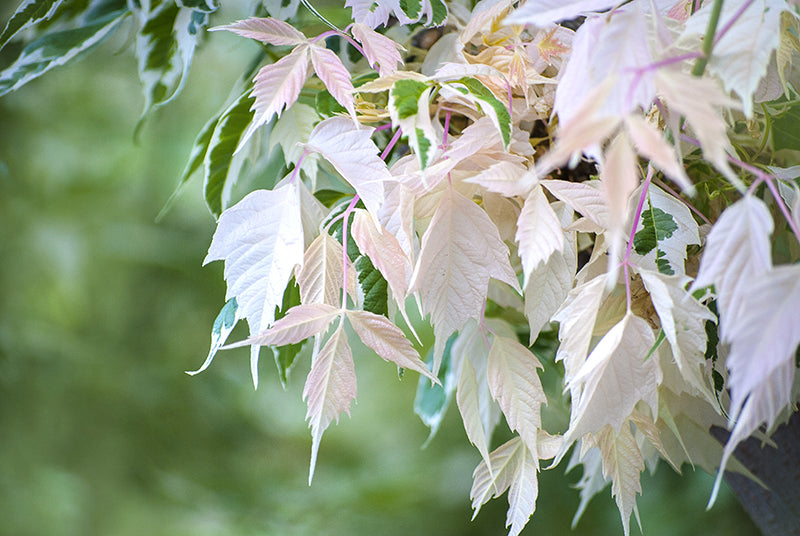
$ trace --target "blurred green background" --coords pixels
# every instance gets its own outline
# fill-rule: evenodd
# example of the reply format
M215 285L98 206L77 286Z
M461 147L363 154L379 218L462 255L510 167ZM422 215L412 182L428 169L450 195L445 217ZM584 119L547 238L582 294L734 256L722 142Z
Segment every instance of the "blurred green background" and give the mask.
M220 353L210 370L192 379L182 371L198 368L206 355L211 325L225 298L221 263L201 267L215 224L201 201L200 182L196 177L163 221L153 222L174 187L199 128L222 104L256 48L232 35L212 34L196 58L184 94L150 118L136 143L132 136L143 105L129 33L124 29L78 63L57 69L0 101L0 536L245 535L441 534L446 535L504 534L506 497L489 502L472 523L469 496L472 470L480 458L466 439L455 408L451 408L437 438L423 451L427 430L411 411L417 382L413 374L399 381L394 367L363 351L355 357L359 382L358 405L324 436L313 487L306 486L310 443L301 396L308 358L297 364L286 390L281 387L268 352L262 352L260 389L252 390L246 349ZM643 475L644 495L639 502L644 532L649 535L750 535L757 531L727 490L711 512L703 511L714 478L688 468L682 478L663 465L654 477ZM578 469L565 477L562 467L542 473L537 511L523 534L565 534L578 503ZM573 534L622 534L618 513L608 489L595 498ZM230 7L213 22L221 24L246 15ZM3 25L12 6L2 8ZM233 339L246 335L240 326Z

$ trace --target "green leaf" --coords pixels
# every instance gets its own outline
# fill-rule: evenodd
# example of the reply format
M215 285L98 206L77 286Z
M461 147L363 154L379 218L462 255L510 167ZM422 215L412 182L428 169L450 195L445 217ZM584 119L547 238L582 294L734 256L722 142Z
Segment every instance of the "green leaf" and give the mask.
M18 33L42 21L49 20L63 2L63 0L27 0L20 5L17 10L8 22L4 30L0 35L0 50L4 47L6 43Z
M451 400L457 384L456 372L452 366L452 345L458 335L454 334L447 341L444 351L438 375L441 384L434 384L424 376L420 376L414 403L414 411L420 417L424 424L430 428L430 433L425 445L429 443L437 432ZM429 369L432 367L434 354L432 347L426 357L425 362Z
M406 119L415 116L418 112L418 103L422 94L429 86L423 82L407 79L400 79L393 84L390 94L390 106L395 108L399 119Z
M380 272L375 268L368 256L362 255L356 260L355 265L358 275L358 281L363 293L364 297L363 310L388 317L388 284Z
M504 148L508 149L511 139L511 116L508 110L483 83L476 79L470 78L462 78L456 82L465 86L469 92L477 101L483 113L489 117L498 129L502 137Z
M321 189L323 190L318 190L313 194L315 198L322 203L325 207L330 208L337 202L343 198L344 198L346 194L335 190L325 189Z
M428 163L431 157L430 150L432 145L430 140L426 137L425 133L422 129L416 128L415 130L416 134L418 155L421 162Z
M642 220L642 228L634 236L634 250L640 255L645 255L656 248L656 262L659 272L670 275L674 274L674 271L665 257L665 253L658 249L658 242L669 238L679 228L671 215L656 207L653 207L648 197L647 208L644 209L641 216Z
M80 18L73 23L77 27L46 33L26 46L12 64L0 73L0 97L15 90L53 68L65 64L96 45L117 28L119 24L129 12L126 0L114 0L102 3L91 4Z
M647 361L657 350L666 338L666 335L663 329L660 329L658 335L653 345L645 356L644 361Z
M214 0L177 0L177 2L181 7L188 8L199 11L207 13L211 13L215 11L219 8L219 4Z
M281 383L285 389L287 385L288 373L296 357L303 347L304 342L272 348ZM275 316L276 321L285 316L289 309L300 304L300 290L293 277L287 286L285 290L281 307L276 309Z
M136 14L140 22L140 28L137 37L137 51L140 79L142 80L145 99L144 116L154 107L168 102L178 94L186 80L200 31L207 26L209 17L208 7L203 1L203 10L198 10L180 6L173 0L152 0L148 3L149 11L137 10Z
M422 0L400 0L400 7L403 12L412 20L416 20L420 17L422 5Z
M216 353L225 343L228 337L239 320L238 305L235 297L229 300L223 307L214 322L212 327L211 340L211 346L207 358L201 367L195 371L187 371L187 374L194 375L206 370L211 364Z
M316 94L315 100L316 110L321 117L328 118L336 115L340 115L348 112L345 108L339 104L327 90L323 90Z
M432 16L431 23L436 26L442 25L446 19L448 14L446 6L443 0L431 0Z
M166 214L169 210L184 186L195 172L202 166L216 126L221 115L217 115L208 121L197 136L195 140L187 163L175 189L156 218L156 222L159 222Z
M774 118L772 124L772 135L773 147L776 152L782 149L798 150L800 147L800 105L795 104L779 116Z
M218 218L222 211L227 208L228 194L227 186L229 179L236 179L229 177L233 158L240 139L253 117L253 112L251 108L255 98L249 97L250 89L248 89L230 106L222 113L214 128L205 156L204 162L205 166L204 193L207 205L214 216Z

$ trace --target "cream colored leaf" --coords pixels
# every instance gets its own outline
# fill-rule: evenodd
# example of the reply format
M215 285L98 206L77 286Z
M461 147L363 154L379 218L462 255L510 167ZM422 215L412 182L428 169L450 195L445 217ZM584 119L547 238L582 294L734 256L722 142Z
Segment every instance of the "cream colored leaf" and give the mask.
M479 396L479 387L474 368L469 359L464 359L461 365L461 373L457 388L457 403L467 435L470 441L478 450L488 469L489 473L495 474L489 458L489 431L485 430L481 416Z
M670 345L674 359L683 378L689 386L701 394L712 405L716 403L711 382L710 371L706 368L705 357L707 338L705 329L706 321L716 321L716 316L683 288L688 279L681 276L670 276L648 271L640 270L640 275L650 295L651 300L660 320L662 329Z
M452 333L463 328L468 320L479 318L486 295L490 278L495 278L519 289L517 279L510 264L508 247L501 240L497 229L486 213L473 202L450 188L445 188L433 217L423 237L421 249L410 285L411 292L418 292L424 315L430 313L437 341L446 341ZM441 353L434 361L434 374L438 371Z
M607 424L618 432L639 401L643 401L650 406L654 413L658 411L657 400L657 389L661 379L661 373L657 359L646 359L655 341L653 330L647 322L629 312L599 341L577 373L568 383L573 394L572 411L569 428L565 435L565 446L575 439L587 433L597 433Z
M560 345L557 352L556 360L563 361L565 369L565 382L569 383L582 367L586 360L598 311L604 294L605 282L603 277L597 277L573 289L569 292L566 300L551 319L560 322L559 335Z
M630 425L627 420L617 433L611 426L607 425L597 434L596 440L603 462L603 475L612 481L612 493L620 511L625 536L630 536L630 515L637 510L636 501L636 495L642 492L640 480L640 474L645 468L644 459L631 432Z
M327 233L321 233L306 250L302 267L296 274L296 280L300 290L300 298L302 304L319 303L324 303L335 307L341 304L341 292L344 275L342 265L343 253L341 244ZM356 284L355 269L348 258L348 293L352 296L356 296Z
M650 160L653 165L663 171L668 177L679 185L690 196L694 195L695 189L686 173L674 147L665 140L663 134L654 126L638 114L633 114L625 117L625 124L628 132L639 154Z
M600 181L591 181L575 183L562 180L543 180L539 183L546 188L551 194L568 205L574 210L586 217L603 229L609 229L609 219L608 204L606 198L603 194Z
M298 305L291 308L284 317L280 319L267 329L247 340L224 347L229 348L251 344L263 346L281 346L298 343L312 336L323 333L329 325L342 312L338 308L322 303Z
M532 272L542 263L546 262L552 255L563 250L565 241L561 223L549 203L541 186L536 185L526 199L517 222L516 240L519 246L518 251L524 270L524 285L528 284Z
M488 356L487 377L490 390L493 396L498 402L512 431L517 431L534 457L536 467L538 467L537 434L541 426L541 405L547 402L537 371L542 365L529 349L512 339L495 336Z
M356 208L353 215L351 234L361 252L368 256L374 265L385 278L397 302L402 305L406 295L412 267L407 256L401 247L396 237L380 226L368 212Z

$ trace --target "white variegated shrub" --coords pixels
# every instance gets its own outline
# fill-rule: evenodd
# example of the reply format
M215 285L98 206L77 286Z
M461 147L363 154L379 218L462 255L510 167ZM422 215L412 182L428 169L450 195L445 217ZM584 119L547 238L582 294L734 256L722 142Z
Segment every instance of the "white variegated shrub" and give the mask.
M475 514L487 500L508 493L510 535L519 534L536 508L539 471L582 464L581 506L609 483L627 535L645 467L663 459L676 469L688 461L718 475L712 503L724 471L749 472L731 456L739 443L753 434L763 437L790 415L799 396L795 375L800 334L800 86L796 66L800 52L798 4L788 0L530 0L524 1L346 0L352 23L338 28L309 3L254 2L254 17L208 28L217 7L212 1L90 0L77 10L68 2L27 0L0 34L0 46L22 39L18 54L0 74L1 95L88 50L116 28L132 23L146 113L172 99L184 84L199 38L209 28L261 43L258 61L198 136L180 185L202 168L205 198L218 223L205 262L223 260L228 299L214 326L205 370L223 347L249 346L255 386L262 347L273 353L283 385L297 356L312 362L303 392L312 438L310 482L324 432L356 399L356 376L350 338L356 337L381 358L420 375L415 409L434 434L454 397L469 440L481 454L471 493ZM277 152L283 163L281 176L259 177L270 189L255 189L236 201L234 185L242 175L258 175ZM412 319L419 316L432 327L434 342L423 360ZM249 325L250 338L224 346L240 318ZM503 418L515 437L498 446L492 432ZM548 391L539 377L542 369L556 370L561 383ZM709 441L711 426L731 430L726 444ZM543 419L543 410L560 406L569 420Z

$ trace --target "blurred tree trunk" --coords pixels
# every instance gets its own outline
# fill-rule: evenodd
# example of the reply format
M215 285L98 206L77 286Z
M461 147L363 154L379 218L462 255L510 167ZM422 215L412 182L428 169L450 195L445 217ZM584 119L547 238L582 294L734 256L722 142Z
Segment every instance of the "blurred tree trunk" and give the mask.
M726 473L725 479L744 508L765 536L800 536L800 413L795 412L787 423L779 427L772 436L778 449L762 444L759 440L751 438L741 443L735 451L735 456L756 476L769 488L767 489L739 474Z

